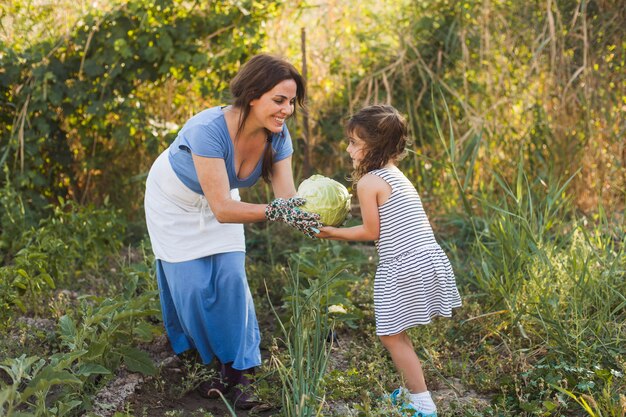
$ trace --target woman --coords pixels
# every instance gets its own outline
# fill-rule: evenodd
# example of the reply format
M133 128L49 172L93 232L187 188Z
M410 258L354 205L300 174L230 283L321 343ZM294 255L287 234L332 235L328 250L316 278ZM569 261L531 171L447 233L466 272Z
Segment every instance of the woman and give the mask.
M284 222L312 237L314 228L320 228L319 216L297 209L305 202L296 196L291 165L292 143L285 122L295 111L296 100L301 107L306 93L302 77L292 65L281 59L268 55L257 55L244 65L231 82L232 105L204 110L187 121L170 147L157 158L149 173L146 186L145 207L148 230L157 262L157 275L164 323L170 343L177 354L195 348L206 365L215 357L220 361L222 380L203 385L203 394L209 397L215 388L223 393L230 389L238 408L250 408L256 404L245 389L250 383L248 377L261 362L259 329L245 272L245 249L243 224L267 220ZM253 186L261 176L270 183L276 199L267 205L241 202L237 188Z

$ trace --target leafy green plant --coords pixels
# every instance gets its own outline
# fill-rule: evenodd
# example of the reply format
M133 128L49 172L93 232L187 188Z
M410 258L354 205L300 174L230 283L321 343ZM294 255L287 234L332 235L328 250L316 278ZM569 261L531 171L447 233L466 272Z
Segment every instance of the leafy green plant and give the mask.
M0 304L4 314L0 318L6 318L13 307L17 307L23 312L31 311L37 314L42 314L48 305L40 300L60 285L73 285L84 272L98 274L105 264L121 250L124 231L124 223L119 215L119 211L107 208L82 207L73 202L60 201L62 206L50 207L51 215L39 221L38 228L32 227L22 232L17 240L22 245L12 259L5 265L0 267Z
M69 352L84 351L80 358L81 364L85 366L95 364L114 371L122 361L130 371L142 373L148 375L154 375L156 370L151 360L147 354L131 345L132 341L147 342L151 340L157 332L154 325L141 319L158 316L160 312L157 303L157 293L153 291L147 291L137 295L131 290L130 297L120 296L113 299L99 300L95 297L83 297L79 316L81 319L79 323L69 316L63 316L59 321L59 335L61 347L66 348ZM136 281L128 283L130 287L136 286ZM97 305L93 306L93 301L100 301Z
M82 297L80 322L67 315L60 317L58 335L60 351L52 355L48 360L38 357L7 359L2 368L14 382L7 386L0 386L0 400L10 416L13 409L27 407L35 416L62 415L80 405L81 409L88 409L90 405L89 394L102 382L102 378L113 374L122 363L130 371L154 376L157 371L148 354L134 346L138 343L151 341L160 331L155 325L143 319L160 316L155 291L137 292L138 276L129 279L123 294L113 299L100 300L96 297ZM51 408L49 403L53 388L59 388L54 390L55 406Z
M302 289L300 267L301 263L297 260L290 266L287 287L286 302L290 316L288 322L284 322L272 305L282 336L275 340L271 360L272 368L276 370L282 385L281 397L283 414L288 417L321 415L324 403L324 398L321 389L332 345L333 323L326 310L327 305L322 300L328 300L329 284L343 268L343 265L328 274L319 264L317 280L309 280L307 289ZM279 348L285 348L284 354L280 352Z
M4 412L6 416L66 416L73 409L82 403L72 391L73 387L80 387L84 383L67 369L75 355L68 355L63 358L55 357L51 358L49 362L41 358L22 355L18 358L3 361L0 367L9 377L13 383L7 386L0 384L0 410ZM54 402L52 407L46 401L53 388L60 386L67 394ZM16 411L23 408L25 404L33 412Z
M290 263L298 266L299 279L299 286L300 296L307 299L319 290L324 277L333 277L322 284L326 290L319 294L320 308L327 309L337 307L337 314L333 315L335 322L343 324L355 329L363 315L359 307L355 304L351 292L352 285L362 278L362 274L373 274L373 264L369 264L370 268L361 273L362 266L367 266L368 261L361 250L345 244L329 241L316 244L303 245L297 253L290 254ZM287 302L288 312L291 294L284 298ZM291 287L293 283L288 281L287 288Z
M8 168L5 164L2 170L5 178L2 187L0 187L0 224L3 226L0 229L0 252L2 255L0 259L0 265L3 265L11 259L19 249L24 246L24 230L28 230L36 224L35 214L29 207L22 196L11 182Z

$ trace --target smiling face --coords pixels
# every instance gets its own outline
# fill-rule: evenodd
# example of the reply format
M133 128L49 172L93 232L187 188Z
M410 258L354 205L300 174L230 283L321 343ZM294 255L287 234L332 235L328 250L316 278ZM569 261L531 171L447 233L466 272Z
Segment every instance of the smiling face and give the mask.
M260 98L250 101L250 118L255 121L258 126L265 128L274 133L278 133L282 131L286 119L294 112L296 99L297 85L293 79L281 81L270 90L263 94Z
M353 168L357 168L362 161L365 154L366 146L365 141L360 138L356 133L357 132L351 131L348 137L348 145L347 150L352 160Z

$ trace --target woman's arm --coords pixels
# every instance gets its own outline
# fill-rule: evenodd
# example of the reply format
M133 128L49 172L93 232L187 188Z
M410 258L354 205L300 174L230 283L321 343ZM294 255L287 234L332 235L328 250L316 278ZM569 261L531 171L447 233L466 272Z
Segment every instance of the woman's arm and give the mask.
M208 158L192 154L194 164L201 187L210 207L216 218L221 223L248 223L265 221L265 204L254 204L237 201L232 199L230 193L230 189L228 176L224 160L219 158Z
M378 240L380 232L380 222L378 210L378 196L388 190L389 186L383 179L374 175L366 175L359 180L357 187L357 195L360 205L361 213L363 220L362 225L347 228L325 227L321 228L320 233L315 237L335 240L366 241Z
M291 165L292 157L290 156L273 164L271 182L272 180L272 188L275 198L282 198L286 199L295 196L296 190L294 183L292 167Z

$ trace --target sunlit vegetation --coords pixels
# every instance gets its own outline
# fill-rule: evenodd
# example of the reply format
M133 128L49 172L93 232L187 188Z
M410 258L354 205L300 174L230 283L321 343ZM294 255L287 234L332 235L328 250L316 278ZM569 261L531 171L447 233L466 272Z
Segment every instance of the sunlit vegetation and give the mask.
M307 72L309 108L289 123L295 142L294 166L298 181L315 172L345 183L349 172L342 121L364 103L389 102L409 118L413 143L402 168L419 190L440 241L453 262L465 305L451 318L411 332L433 393L453 392L452 398L439 397L442 416L567 416L622 417L626 416L626 240L624 214L626 199L626 7L619 1L341 1L318 2L138 0L109 2L4 0L0 4L0 317L0 414L11 416L77 416L105 409L97 394L122 373L137 373L158 396L182 398L209 374L191 361L173 390L163 364L148 352L163 335L152 256L143 219L143 187L148 168L188 117L203 108L228 101L227 82L245 60L261 50L282 54ZM312 241L278 225L247 225L249 279L261 321L267 359L260 372L259 394L276 406L268 415L392 416L395 412L381 397L401 383L373 330L372 280L375 263L373 246ZM261 184L241 194L249 201L268 201L270 188ZM118 415L153 415L131 400L117 408ZM172 405L165 415L190 415Z

